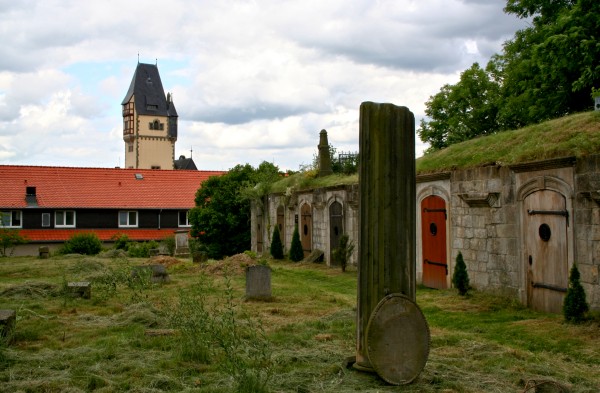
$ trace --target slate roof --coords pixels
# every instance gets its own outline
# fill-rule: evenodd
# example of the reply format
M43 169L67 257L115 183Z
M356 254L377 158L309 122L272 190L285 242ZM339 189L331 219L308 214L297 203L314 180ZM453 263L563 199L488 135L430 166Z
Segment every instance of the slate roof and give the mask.
M165 94L157 66L152 64L138 63L130 85L126 95L122 103L122 105L130 101L131 97L135 95L135 104L136 112L141 115L178 116L173 103L168 103ZM155 105L157 110L148 110L147 105Z
M180 170L197 170L197 168L192 158L187 158L184 156L180 156L180 158L174 161L174 163L175 169Z
M192 171L104 168L28 166L0 165L0 209L48 208L58 209L63 208L114 208L149 209L153 208L172 209L188 209L194 206L195 194L202 182L212 176L223 175L224 171ZM26 198L27 187L35 187L37 206L31 202L32 197Z

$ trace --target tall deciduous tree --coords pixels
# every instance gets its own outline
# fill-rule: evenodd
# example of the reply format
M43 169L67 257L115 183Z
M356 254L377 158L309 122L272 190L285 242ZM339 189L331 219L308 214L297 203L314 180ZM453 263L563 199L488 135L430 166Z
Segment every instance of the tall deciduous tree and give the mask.
M251 198L261 198L263 193L268 192L269 186L278 176L278 168L271 163L262 162L257 169L248 164L238 165L222 176L214 176L204 181L196 194L196 207L190 211L189 218L192 225L191 235L199 239L206 247L210 258L220 258L224 256L236 254L250 249L251 232L250 208Z
M444 85L436 95L430 97L426 104L426 114L430 120L422 120L418 132L421 139L425 142L429 142L432 150L437 150L459 142L471 139L478 136L494 133L499 128L496 119L498 111L499 85L488 72L480 67L478 63L474 63L471 67L462 73L459 82L454 85Z
M476 63L462 74L459 82L454 85L446 85L426 103L427 120L422 120L418 131L420 139L431 144L430 151L441 149L451 144L499 130L514 129L572 113L591 109L593 104L590 98L592 89L600 86L600 0L508 0L504 12L532 20L529 27L517 31L512 39L505 42L502 53L493 56L484 72Z

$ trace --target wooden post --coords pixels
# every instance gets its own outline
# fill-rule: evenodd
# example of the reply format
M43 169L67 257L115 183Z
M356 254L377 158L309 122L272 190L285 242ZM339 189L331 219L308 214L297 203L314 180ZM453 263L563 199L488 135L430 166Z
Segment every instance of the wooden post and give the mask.
M360 107L360 158L359 181L360 188L359 207L360 222L359 231L359 241L357 323L357 352L355 368L371 372L373 368L368 357L366 341L366 331L370 316L377 305L387 294L401 293L414 302L416 295L415 236L416 218L415 153L415 126L414 115L406 107L368 102L363 102Z

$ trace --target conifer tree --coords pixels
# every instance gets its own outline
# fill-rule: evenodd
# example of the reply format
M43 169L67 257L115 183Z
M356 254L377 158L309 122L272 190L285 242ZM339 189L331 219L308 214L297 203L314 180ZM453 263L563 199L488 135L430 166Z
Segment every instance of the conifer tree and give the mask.
M298 227L296 226L293 233L291 245L290 249L290 253L289 257L292 261L296 262L300 261L304 258L304 254L298 231Z
M278 225L275 225L272 238L270 249L271 256L275 259L279 260L284 258L284 253L279 230Z
M587 303L585 291L580 282L580 274L576 265L574 264L570 271L569 284L563 305L563 314L567 322L579 323L585 319L585 313L588 311L589 307Z
M470 288L469 283L469 279L467 269L461 252L459 252L456 258L456 262L453 275L452 280L453 285L457 288L461 296L465 296Z

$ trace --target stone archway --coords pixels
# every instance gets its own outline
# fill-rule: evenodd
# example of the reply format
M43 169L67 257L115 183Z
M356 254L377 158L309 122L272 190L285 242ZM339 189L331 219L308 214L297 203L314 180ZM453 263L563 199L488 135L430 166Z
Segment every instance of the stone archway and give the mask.
M340 265L334 260L333 255L334 250L339 247L340 239L344 232L343 227L343 208L341 202L334 201L329 207L329 227L330 231L329 238L329 259L330 265L335 266Z
M313 224L312 215L312 209L310 204L306 203L301 206L301 218L299 230L300 232L300 238L302 246L304 253L304 257L307 257L312 251L312 228Z

